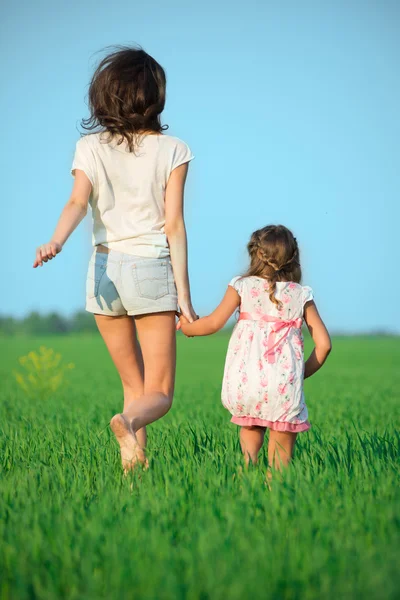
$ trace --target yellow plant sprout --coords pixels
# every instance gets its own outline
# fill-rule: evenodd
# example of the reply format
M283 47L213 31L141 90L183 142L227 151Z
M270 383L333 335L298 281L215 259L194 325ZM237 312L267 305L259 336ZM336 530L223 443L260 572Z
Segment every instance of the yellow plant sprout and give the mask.
M14 371L14 375L18 384L25 393L31 398L35 397L46 398L59 389L66 383L66 375L68 371L74 368L74 363L63 363L61 354L57 353L52 349L41 346L38 352L32 351L26 356L20 357L19 363L23 369L23 372Z

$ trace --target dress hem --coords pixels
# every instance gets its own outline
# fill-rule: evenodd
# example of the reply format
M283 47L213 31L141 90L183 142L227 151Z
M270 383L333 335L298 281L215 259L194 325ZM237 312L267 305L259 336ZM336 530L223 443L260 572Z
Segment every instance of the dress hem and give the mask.
M231 422L237 425L242 426L255 426L266 427L272 430L282 432L290 432L297 433L306 431L310 429L311 427L310 423L307 421L297 424L288 422L276 421L274 422L267 420L257 418L247 417L242 417L232 416Z

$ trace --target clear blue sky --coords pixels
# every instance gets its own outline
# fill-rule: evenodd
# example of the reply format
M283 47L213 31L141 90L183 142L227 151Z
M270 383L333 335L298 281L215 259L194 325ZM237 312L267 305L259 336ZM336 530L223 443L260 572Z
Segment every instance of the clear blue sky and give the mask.
M332 330L363 331L383 328L400 331L399 303L400 141L400 3L396 0L269 1L144 1L24 2L17 0L2 8L1 39L2 190L3 256L2 314L23 315L34 309L70 313L84 306L85 276L90 249L89 221L76 231L57 260L39 270L31 269L35 246L48 240L72 185L69 172L81 117L88 115L84 98L97 51L108 45L138 42L168 70L168 100L164 121L170 125L170 133L187 141L197 157L190 167L187 196L191 280L195 307L202 314L213 308L223 294L228 281L246 267L245 245L252 230L277 221L293 228L302 248L304 281L313 287L321 313Z

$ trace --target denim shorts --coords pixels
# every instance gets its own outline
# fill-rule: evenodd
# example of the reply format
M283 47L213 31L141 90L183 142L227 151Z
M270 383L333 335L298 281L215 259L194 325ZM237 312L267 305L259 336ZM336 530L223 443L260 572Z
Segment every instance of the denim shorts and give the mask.
M86 289L86 310L92 313L112 316L131 315L139 315L178 310L176 288L170 258L143 258L111 250L109 253L94 252L89 264Z

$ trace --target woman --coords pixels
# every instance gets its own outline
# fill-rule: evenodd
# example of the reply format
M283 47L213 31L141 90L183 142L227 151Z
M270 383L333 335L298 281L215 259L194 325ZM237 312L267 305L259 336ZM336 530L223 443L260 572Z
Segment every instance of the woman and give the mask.
M90 118L83 121L84 128L92 133L81 138L77 144L72 170L75 180L71 196L63 211L51 240L37 249L34 267L41 266L60 252L68 238L86 214L88 203L92 207L94 253L90 261L87 282L86 309L94 314L99 329L121 378L124 392L124 412L113 417L111 427L120 446L124 470L132 469L137 463L145 464L146 426L164 416L171 407L174 388L176 355L175 316L178 309L191 323L196 317L191 302L187 262L187 241L183 213L184 189L189 163L194 157L187 145L176 138L163 134L160 117L165 105L166 79L164 69L142 49L122 48L104 57L93 76L89 92Z

